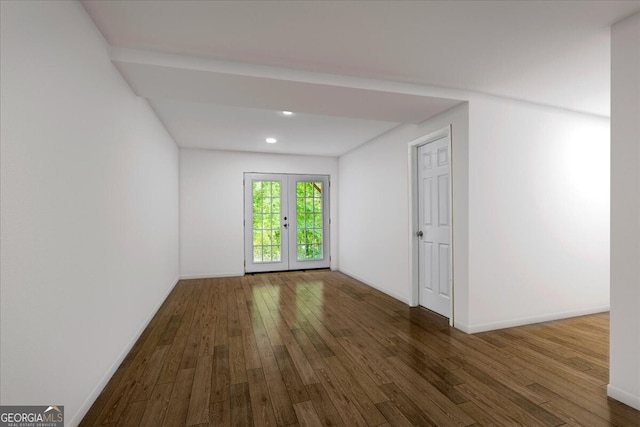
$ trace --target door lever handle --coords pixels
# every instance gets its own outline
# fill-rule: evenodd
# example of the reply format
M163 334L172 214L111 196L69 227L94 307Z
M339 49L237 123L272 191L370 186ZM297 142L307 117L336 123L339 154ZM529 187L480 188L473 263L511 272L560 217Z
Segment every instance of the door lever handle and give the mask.
M288 223L284 223L283 226L285 229L288 229Z
M423 232L422 230L418 230L420 231L416 232L416 236L422 238L423 236Z

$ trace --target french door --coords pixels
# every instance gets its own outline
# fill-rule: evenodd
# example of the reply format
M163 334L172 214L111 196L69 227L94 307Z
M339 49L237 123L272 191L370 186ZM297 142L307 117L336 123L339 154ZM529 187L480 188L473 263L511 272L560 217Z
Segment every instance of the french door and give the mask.
M245 173L244 181L245 219L245 271L249 273L259 272L326 268L330 267L329 232L329 177L324 175L301 175Z

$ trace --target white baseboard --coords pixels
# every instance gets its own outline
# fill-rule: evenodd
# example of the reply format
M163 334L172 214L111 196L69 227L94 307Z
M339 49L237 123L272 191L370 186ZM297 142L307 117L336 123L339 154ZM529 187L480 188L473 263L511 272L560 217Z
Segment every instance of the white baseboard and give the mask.
M368 281L346 270L340 269L336 271L338 271L355 279L365 284L398 300L408 305L409 305L409 300L405 297L395 293L387 289L383 288L378 285Z
M640 410L640 396L636 396L615 387L610 384L607 387L607 392L608 396L625 404L633 408Z
M241 277L245 275L244 271L240 272L227 272L221 273L199 274L192 274L194 275L189 274L180 276L180 280L201 279L217 278L232 277Z
M464 332L468 334L471 334L470 330L471 330L469 326L463 323L458 321L454 319L454 328L455 328Z
M175 287L179 279L176 278L173 286L169 287L165 294L151 312L134 336L126 346L109 369L101 379L73 417L66 425L73 427L78 426L107 384L124 360L162 305L171 292Z
M537 323L563 319L598 313L609 311L609 306L607 305L563 312L547 314L543 315L519 318L496 322L467 325L457 321L455 323L455 327L469 334L520 326Z

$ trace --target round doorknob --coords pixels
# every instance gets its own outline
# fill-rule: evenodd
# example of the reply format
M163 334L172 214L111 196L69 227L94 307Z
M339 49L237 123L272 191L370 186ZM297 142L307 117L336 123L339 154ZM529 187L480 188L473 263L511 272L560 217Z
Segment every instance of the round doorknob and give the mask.
M419 237L423 237L423 231L421 230L417 232L416 231L416 236Z

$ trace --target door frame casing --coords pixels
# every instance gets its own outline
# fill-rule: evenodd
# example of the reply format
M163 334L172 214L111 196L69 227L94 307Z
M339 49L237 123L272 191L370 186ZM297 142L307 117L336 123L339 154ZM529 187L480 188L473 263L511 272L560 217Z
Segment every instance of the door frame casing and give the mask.
M450 157L450 168L451 184L449 188L449 216L451 249L449 266L450 270L450 310L449 325L454 326L455 307L454 300L455 296L454 259L454 241L453 236L454 230L453 213L453 182L454 178L453 171L453 165L455 161L452 148L452 125L448 125L408 142L408 158L409 220L408 238L409 242L409 265L410 291L409 305L415 307L419 305L420 286L419 261L419 241L416 235L419 225L418 211L419 205L418 172L417 162L418 158L418 147L422 146L443 138L447 138Z

